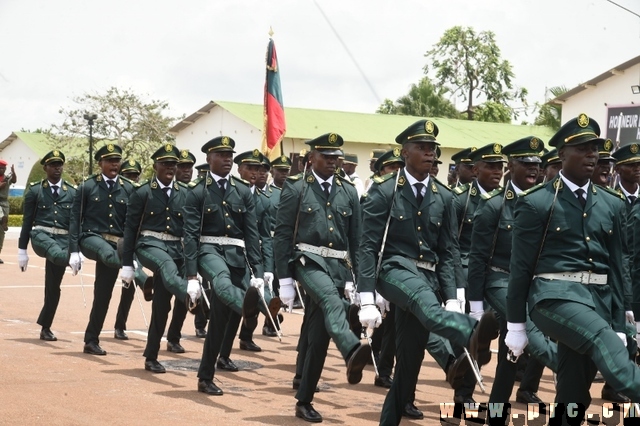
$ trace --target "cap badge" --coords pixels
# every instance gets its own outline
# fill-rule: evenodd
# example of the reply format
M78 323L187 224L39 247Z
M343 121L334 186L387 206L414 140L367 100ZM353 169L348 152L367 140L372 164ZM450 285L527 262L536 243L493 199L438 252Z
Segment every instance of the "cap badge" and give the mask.
M502 146L499 144L494 144L493 148L493 152L496 154L500 154L501 152Z
M634 154L638 153L639 149L639 148L638 144L631 144L630 147L630 151L633 155Z
M287 157L284 155L282 155L280 159L282 163L286 163L287 161Z
M587 127L589 123L589 118L586 114L582 113L578 116L577 121L578 125L583 128Z
M611 139L606 139L604 143L604 150L610 152L613 147L613 143L612 143Z
M135 166L136 165L136 161L132 159L128 161L130 162L128 163L132 166Z
M337 142L337 134L333 133L331 133L328 138L328 142L331 144L333 144Z
M113 152L115 148L113 144L108 144L107 147L107 151L112 152Z
M59 156L59 151L55 150L53 152L53 156L55 157L59 157L60 155Z
M430 121L427 121L425 124L425 131L429 134L433 134L434 128L434 123Z
M189 154L188 150L182 150L181 153L181 158L188 158L188 154Z
M252 155L254 158L258 158L260 155L260 151L258 149L254 149L252 153Z
M396 157L400 157L401 151L399 147L395 147L393 150L393 156Z
M539 141L537 138L533 137L530 141L530 148L534 150L537 150L539 146Z
M170 144L166 144L165 147L165 151L167 152L171 152L173 148L174 147Z
M222 138L221 145L224 146L229 146L230 142L228 136L227 138L226 136Z
M470 150L472 152L476 151L478 149L475 147L471 147Z

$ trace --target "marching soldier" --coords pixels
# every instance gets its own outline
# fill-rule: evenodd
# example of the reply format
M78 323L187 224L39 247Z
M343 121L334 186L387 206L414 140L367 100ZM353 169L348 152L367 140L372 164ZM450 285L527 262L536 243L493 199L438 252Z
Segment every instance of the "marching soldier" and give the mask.
M181 239L183 235L183 209L188 191L177 183L174 179L180 151L173 144L166 144L150 156L154 162L154 177L139 187L131 194L124 233L122 280L131 284L135 274L133 263L134 253L142 265L152 271L155 278L152 306L152 313L145 352L145 370L155 373L165 373L165 368L157 360L160 344L171 307L171 298L175 294L177 304L188 304L187 293L193 305L200 296L200 285L197 279L186 282L183 248Z
M359 197L361 197L365 190L364 182L362 180L356 172L356 168L358 164L358 158L356 154L345 153L344 156L345 158L342 165L342 168L355 187Z
M128 159L123 161L120 170L119 174L132 181L138 184L140 177L142 171L141 164L133 159Z
M37 321L41 326L40 339L47 341L56 341L57 339L50 329L57 309L60 297L60 287L69 258L68 247L68 233L72 202L76 192L75 186L61 178L65 161L65 156L61 151L53 150L46 154L40 162L46 174L46 179L39 182L34 182L29 185L24 196L23 221L18 246L18 264L22 271L26 271L29 258L27 252L27 246L30 239L33 248L37 255L46 258L45 275L45 291L44 304Z
M558 155L557 149L552 149L541 157L541 166L542 172L544 176L543 182L553 181L562 167L562 164Z
M436 157L434 162L430 171L430 174L433 178L437 178L439 171L439 165L443 163L439 159L441 155L441 149L437 146L436 153Z
M486 313L479 322L462 313L456 295L454 272L454 248L455 220L450 189L428 175L435 157L437 126L429 120L420 120L407 128L395 140L403 146L401 152L407 166L398 172L381 177L372 186L363 204L363 232L358 258L360 268L357 282L361 300L360 320L364 327L373 328L380 323L380 314L374 305L374 290L378 291L384 298L395 305L397 363L393 383L384 403L380 424L398 424L415 388L429 333L433 332L460 346L469 347L471 354L481 366L489 362L491 355L489 348L490 341L497 336L497 324L492 314ZM440 293L444 298L447 307L441 309Z
M330 132L305 143L310 146L311 171L306 177L301 174L288 178L281 194L274 237L274 244L277 271L280 279L280 295L283 303L290 304L295 298L294 279L301 283L307 294L308 305L305 310L306 342L299 342L299 346L307 346L300 385L297 394L296 416L310 422L321 422L322 417L311 404L322 370L330 338L334 341L347 365L347 377L350 384L360 383L362 371L370 357L370 347L362 344L350 330L347 315L349 305L344 296L345 281L353 281L350 265L357 271L356 251L359 241L361 216L357 193L350 180L335 174L337 157L342 154L343 137Z
M371 151L370 158L371 156L369 165L371 174L365 183L365 192L369 190L373 182L374 177L378 176L376 168L376 163L380 156L389 151L386 149L375 149Z
M620 148L612 155L616 160L615 170L618 178L618 184L613 188L625 197L627 213L631 212L633 206L640 194L640 152L637 144L630 144Z
M475 176L473 168L473 162L470 156L472 152L476 150L475 146L460 151L452 156L452 160L455 164L455 169L457 177L457 182L455 186L470 184L474 180Z
M536 137L526 137L504 147L501 151L509 157L508 166L511 178L506 186L483 195L475 215L469 259L469 291L470 315L478 320L484 312L484 299L499 314L500 330L498 364L489 402L509 402L515 380L517 365L507 360L507 349L505 345L507 293L513 224L513 211L519 194L535 186L539 172L540 152L544 147L544 143ZM547 340L527 317L527 331L530 341L528 352L533 356L529 360L526 373L516 394L516 401L524 403L542 403L536 394L543 369L545 365L555 372L557 368L557 346ZM463 366L468 369L469 363L463 359Z
M102 329L117 277L122 264L115 247L123 235L129 195L134 189L133 183L118 174L120 167L122 150L120 146L110 143L98 149L94 157L100 168L100 173L89 176L79 187L73 203L69 231L69 264L76 273L81 267L80 250L88 258L96 261L93 304L84 338L84 353L99 355L108 354L99 346L99 336Z
M197 310L194 317L194 321L195 333L196 337L201 338L206 338L207 333L206 328L208 320L208 315L204 314L203 310ZM204 179L209 171L209 163L204 163L194 167L198 173L195 181L189 184L190 187L195 186L199 180ZM203 288L206 288L205 292L210 292L210 283L208 283L203 278ZM195 162L195 156L194 159Z
M210 171L205 178L197 183L188 194L184 210L185 224L184 241L188 280L196 279L198 272L214 286L211 298L210 322L204 344L202 357L198 374L198 391L213 395L222 395L223 391L213 383L216 362L225 334L231 332L234 336L237 329L230 321L232 312L241 313L247 328L256 329L259 298L264 286L264 274L257 223L255 202L247 183L230 175L232 166L235 141L226 135L211 139L201 149L207 156ZM250 288L244 281L250 272Z
M592 177L593 183L603 186L611 186L611 173L615 166L616 158L611 155L611 151L613 147L613 143L609 138L598 144L599 158Z
M619 196L591 183L590 179L598 159L599 125L585 114L581 114L561 127L548 143L557 149L563 167L557 178L522 194L516 203L508 295L506 344L516 357L522 353L527 344L526 323L527 310L535 325L545 334L558 342L557 404L555 417L564 418L566 403L577 403L579 412L574 421L580 421L591 401L589 389L597 369L614 389L635 401L640 401L640 369L630 360L625 345L625 308L623 302L625 282L630 279L624 260L627 255L625 233L627 220L624 205Z

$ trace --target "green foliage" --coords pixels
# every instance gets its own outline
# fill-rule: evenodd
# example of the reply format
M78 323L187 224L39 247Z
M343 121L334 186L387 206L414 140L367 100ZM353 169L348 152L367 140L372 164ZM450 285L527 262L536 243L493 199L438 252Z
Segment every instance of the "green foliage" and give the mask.
M8 197L9 205L9 211L10 215L15 214L22 214L23 212L23 204L24 198L15 196L16 197Z
M46 178L46 174L44 170L42 165L41 165L38 160L32 167L27 180L27 185L32 182L35 182L40 181Z
M174 137L168 133L173 123L183 118L170 116L168 103L160 100L148 100L130 90L111 87L103 93L86 93L71 100L78 106L74 108L62 108L58 111L62 116L61 123L53 124L47 133L52 140L51 146L66 152L78 151L79 139L85 143L89 138L89 126L83 115L95 113L98 117L94 121L92 133L94 153L107 142L119 144L123 149L123 158L133 158L142 164L143 169L151 165L150 155L164 143L174 143ZM88 156L87 150L81 150L81 155L67 156L66 170L74 182L80 182L83 176L87 176L98 171L94 160L94 171L87 170Z
M13 227L21 227L22 225L23 219L23 215L21 214L10 214L8 217L8 226Z
M562 107L561 105L548 102L542 105L536 104L536 106L539 110L538 116L535 118L534 124L548 127L555 131L559 130L561 126L561 117ZM549 91L553 96L555 98L567 92L567 88L564 86L556 86L549 89Z
M455 26L446 31L437 44L424 55L429 60L423 69L426 75L435 72L436 86L444 86L454 95L459 96L468 103L465 112L469 120L474 119L478 103L491 102L503 105L510 110L510 116L518 118L518 109L510 106L513 101L518 101L526 106L527 89L521 88L514 88L513 80L515 76L510 63L501 58L500 50L495 40L495 34L490 31L484 31L477 33L470 27ZM494 113L496 109L487 104L487 106Z
M397 99L395 103L388 99L385 99L376 112L386 114L408 115L424 117L460 118L460 114L449 100L445 98L447 91L445 87L436 88L428 77L423 77L418 84L412 84L407 94Z
M511 109L504 105L494 102L488 101L478 106L474 109L473 120L475 121L479 121L503 123L511 123Z

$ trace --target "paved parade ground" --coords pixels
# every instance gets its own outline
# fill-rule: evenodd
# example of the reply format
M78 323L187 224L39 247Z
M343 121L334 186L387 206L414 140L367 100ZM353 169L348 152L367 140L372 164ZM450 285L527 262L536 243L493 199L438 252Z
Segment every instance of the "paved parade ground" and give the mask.
M113 326L121 288L116 286L100 341L100 346L108 352L107 356L83 355L83 337L92 301L94 262L86 261L81 274L87 303L84 307L80 276L72 276L69 267L63 280L61 300L52 328L59 341L50 343L39 340L40 327L36 322L43 300L44 259L37 257L29 247L29 269L23 274L17 266L17 228L11 228L0 256L4 261L0 271L0 424L94 425L169 424L258 425L301 425L307 423L294 417L295 399L291 384L294 373L297 340L302 319L302 309L284 315L282 342L260 335L262 318L254 340L264 351L257 353L238 350L237 339L231 357L242 370L236 373L216 372L217 384L225 391L223 396L209 396L197 392L196 370L200 359L203 340L194 337L193 315L188 316L183 329L185 355L166 352L166 342L162 343L159 360L167 369L167 373L158 375L145 371L143 353L146 340L146 330L140 303L148 321L151 315L151 303L143 300L141 291L133 302L128 323L128 342L113 339ZM373 385L375 375L372 366L367 366L360 385L348 385L346 378L346 366L332 342L314 404L327 424L366 425L377 424L386 390ZM403 420L402 424L440 424L440 403L451 402L453 394L436 362L427 353L418 383L415 403L426 415L421 421ZM542 379L539 395L546 403L554 400L553 374L546 369ZM599 414L603 400L599 399L602 383L595 383L592 388L593 403L588 412ZM496 354L483 371L488 391L492 385L496 360ZM512 412L521 416L525 413L526 405L513 402ZM489 397L476 390L476 401L485 403Z

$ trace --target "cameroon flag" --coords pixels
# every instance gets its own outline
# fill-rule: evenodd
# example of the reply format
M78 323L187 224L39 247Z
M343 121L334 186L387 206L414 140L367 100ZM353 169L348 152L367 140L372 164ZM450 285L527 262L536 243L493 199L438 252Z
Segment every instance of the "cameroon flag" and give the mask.
M274 41L270 38L267 50L266 61L266 77L264 97L264 124L262 146L262 150L265 155L271 159L281 155L281 148L277 146L282 142L286 131L285 117L284 112L278 63Z

